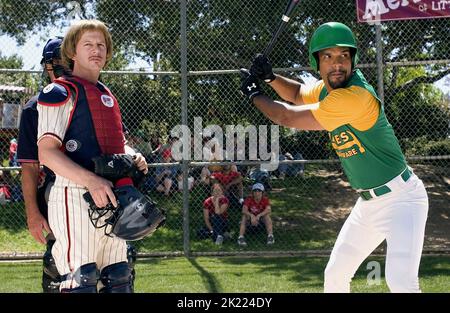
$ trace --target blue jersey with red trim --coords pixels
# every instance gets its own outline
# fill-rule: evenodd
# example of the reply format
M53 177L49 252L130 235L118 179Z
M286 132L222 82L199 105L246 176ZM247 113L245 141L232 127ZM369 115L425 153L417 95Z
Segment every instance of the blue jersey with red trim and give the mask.
M21 115L19 131L19 137L17 154L18 162L22 164L25 163L39 163L38 154L37 137L38 117L37 104L38 96L36 95L29 100L22 111ZM39 174L37 194L37 201L39 209L42 215L47 219L47 204L45 200L45 190L48 184L55 180L55 174L48 168L44 166Z
M38 95L36 95L27 102L22 111L21 116L19 130L19 137L17 155L18 162L22 164L25 163L38 163L39 161L38 157L37 134L38 119L37 104ZM55 175L50 169L44 166L39 178L38 187L39 188L50 181L54 181Z

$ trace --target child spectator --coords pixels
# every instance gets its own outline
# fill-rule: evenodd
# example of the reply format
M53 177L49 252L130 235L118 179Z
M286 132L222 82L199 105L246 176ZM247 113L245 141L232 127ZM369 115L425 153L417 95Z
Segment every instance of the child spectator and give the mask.
M242 212L243 214L240 226L240 231L238 239L238 244L241 246L246 246L247 244L244 237L247 227L251 227L253 231L260 226L262 220L264 224L267 232L267 245L273 245L275 241L274 241L272 221L270 216L271 214L271 208L269 198L263 195L264 187L262 183L257 183L252 186L252 195L246 198L243 205Z

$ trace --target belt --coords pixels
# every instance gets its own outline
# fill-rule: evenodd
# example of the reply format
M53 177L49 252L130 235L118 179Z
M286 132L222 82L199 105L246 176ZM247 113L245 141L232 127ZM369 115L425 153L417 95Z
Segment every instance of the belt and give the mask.
M382 185L382 186L371 189L376 196L378 197L388 193L392 191L387 185ZM407 167L400 175L403 181L406 182L410 177L412 173L410 169ZM369 200L373 198L372 194L371 194L370 190L366 190L359 192L359 194L364 200Z

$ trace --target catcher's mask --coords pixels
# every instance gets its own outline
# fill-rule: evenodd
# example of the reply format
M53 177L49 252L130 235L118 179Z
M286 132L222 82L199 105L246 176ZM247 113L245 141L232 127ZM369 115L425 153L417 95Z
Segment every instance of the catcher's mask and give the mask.
M89 204L89 217L94 227L99 228L104 228L106 235L110 236L114 235L127 241L139 240L151 234L165 223L166 218L163 210L159 210L151 199L143 195L136 189L132 186L123 186L113 189L118 203L117 209L110 202L106 207L100 208L96 207L89 192L85 193L83 197Z

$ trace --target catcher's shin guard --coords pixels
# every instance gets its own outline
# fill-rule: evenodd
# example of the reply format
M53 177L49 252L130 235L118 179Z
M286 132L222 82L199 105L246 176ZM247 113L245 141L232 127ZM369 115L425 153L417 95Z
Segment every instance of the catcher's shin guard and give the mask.
M89 263L82 265L74 274L70 273L62 276L62 281L74 279L77 283L78 287L72 289L68 288L61 289L61 293L97 293L97 284L99 276L99 273L95 263Z
M47 240L47 247L43 257L43 268L42 283L43 293L59 293L59 289L61 282L61 277L58 272L54 259L51 253L52 247L56 240Z
M136 275L135 272L135 264L137 256L137 252L134 246L128 243L127 246L127 255L128 265L130 270L131 280L131 291L134 292L134 283Z
M100 293L132 293L131 282L131 276L130 269L127 262L121 262L106 266L101 272L100 279L104 287L100 289Z

